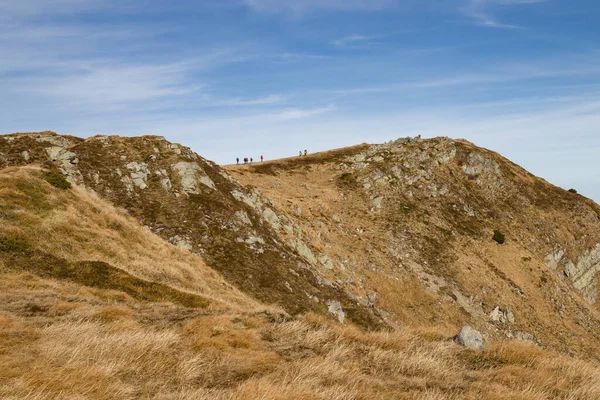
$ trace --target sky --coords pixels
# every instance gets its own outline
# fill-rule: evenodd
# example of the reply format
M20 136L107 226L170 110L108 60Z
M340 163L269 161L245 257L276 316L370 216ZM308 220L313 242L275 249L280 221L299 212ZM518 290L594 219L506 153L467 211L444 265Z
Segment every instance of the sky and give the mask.
M100 134L136 135L157 134L190 147L204 157L221 164L232 163L236 157L276 158L298 154L298 150L318 151L362 143L379 143L408 136L463 138L497 152L557 186L574 189L600 203L600 1L591 0L171 0L0 0L0 133L49 130L84 137Z

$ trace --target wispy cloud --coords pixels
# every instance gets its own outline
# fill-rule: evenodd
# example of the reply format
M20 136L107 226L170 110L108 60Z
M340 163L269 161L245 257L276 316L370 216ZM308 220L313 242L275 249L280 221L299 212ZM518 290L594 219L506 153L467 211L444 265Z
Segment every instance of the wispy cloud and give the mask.
M494 15L492 11L500 6L507 6L533 4L546 2L548 0L469 0L468 4L462 8L463 13L470 17L476 24L480 26L496 28L517 29L523 28L521 26L500 22Z
M268 95L268 96L252 99L227 99L210 101L211 104L217 106L229 106L234 107L255 106L272 105L281 103L283 101L283 97L279 95Z
M73 71L66 75L58 76L47 76L36 78L31 77L21 82L19 91L38 96L57 98L71 106L101 106L103 110L117 108L142 102L146 103L162 98L187 95L200 89L200 85L190 83L187 76L193 65L186 63L179 63L160 65L134 65L128 64L122 65L112 64L92 64L78 71Z
M510 82L516 82L529 80L558 78L575 76L582 77L587 77L600 75L600 67L595 66L596 61L586 64L579 64L577 59L571 63L550 67L538 64L527 65L521 64L507 64L488 69L488 70L453 76L433 76L429 79L416 79L376 86L368 86L349 88L326 90L327 93L339 95L360 95L395 92L413 89L431 89L449 87L456 87L476 85L491 85Z
M368 36L355 34L353 35L349 35L342 38L331 41L331 45L332 44L339 47L343 47L354 44L363 44L368 42L376 38L375 36Z
M311 11L338 10L344 11L357 10L379 10L397 5L400 1L396 0L242 0L246 5L252 9L259 12L274 13L291 13L297 15L301 15Z

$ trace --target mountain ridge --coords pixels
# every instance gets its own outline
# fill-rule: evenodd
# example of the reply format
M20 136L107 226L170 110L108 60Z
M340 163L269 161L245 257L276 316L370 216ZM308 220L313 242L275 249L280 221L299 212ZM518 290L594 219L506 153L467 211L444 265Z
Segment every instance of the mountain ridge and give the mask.
M292 314L314 311L376 329L406 325L417 327L443 326L449 333L468 322L492 337L519 337L553 348L592 352L598 345L592 332L599 327L596 313L597 273L600 268L596 247L600 243L599 206L584 197L556 188L496 154L463 140L406 138L380 145L364 144L301 157L222 168L188 149L156 136L129 138L100 135L85 139L48 133L27 133L2 136L0 166L36 164L60 170L73 184L82 185L129 212L138 221L163 238L194 253L241 290L264 302L279 305ZM507 243L501 246L490 240L495 228L506 233ZM583 345L574 338L564 339L573 331L588 339ZM533 298L534 310L524 308L522 299Z

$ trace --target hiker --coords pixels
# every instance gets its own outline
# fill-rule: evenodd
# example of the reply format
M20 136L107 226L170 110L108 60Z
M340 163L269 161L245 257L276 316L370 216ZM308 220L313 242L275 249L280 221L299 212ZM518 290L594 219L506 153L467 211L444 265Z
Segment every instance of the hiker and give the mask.
M248 157L244 158L244 164L247 164L248 162L248 158L246 158Z
M236 164L240 165L239 164L239 158L240 157L236 158Z
M307 151L305 148L304 152L304 156L307 156Z
M302 152L300 149L299 154L300 158L302 156Z
M253 161L253 158L250 158L250 163L254 162Z
M263 155L260 156L260 161L263 162Z

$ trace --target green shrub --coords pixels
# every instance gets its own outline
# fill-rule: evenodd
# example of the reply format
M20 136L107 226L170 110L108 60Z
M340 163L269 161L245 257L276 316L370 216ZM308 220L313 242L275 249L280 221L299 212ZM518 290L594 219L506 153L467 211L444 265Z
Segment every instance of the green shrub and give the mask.
M495 229L494 234L492 239L497 242L497 243L502 244L505 242L505 236L498 230L496 230Z
M67 190L71 188L71 183L66 180L63 176L55 171L49 171L44 174L44 179L53 186L62 190Z
M0 237L0 251L5 252L15 252L22 253L27 250L27 245L24 240L18 238L6 237Z
M568 190L568 192L576 194L577 192L577 190L576 190L572 188Z

